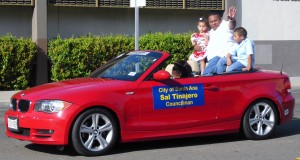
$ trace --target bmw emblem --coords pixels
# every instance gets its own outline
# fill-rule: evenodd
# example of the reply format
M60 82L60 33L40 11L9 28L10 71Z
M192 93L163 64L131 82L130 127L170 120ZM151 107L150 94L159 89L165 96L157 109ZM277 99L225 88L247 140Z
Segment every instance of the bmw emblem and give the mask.
M23 93L19 96L23 97L25 94Z

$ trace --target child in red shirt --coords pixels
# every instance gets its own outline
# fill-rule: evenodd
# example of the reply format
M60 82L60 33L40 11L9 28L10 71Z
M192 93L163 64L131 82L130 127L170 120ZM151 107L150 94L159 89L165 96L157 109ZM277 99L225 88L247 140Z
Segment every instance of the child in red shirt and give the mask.
M191 42L194 47L194 51L193 52L190 56L189 59L192 60L199 62L200 62L201 73L202 75L206 64L205 59L206 61L206 48L208 44L209 38L209 27L208 20L205 18L201 17L199 20L197 25L199 32L197 33L192 34L191 38Z

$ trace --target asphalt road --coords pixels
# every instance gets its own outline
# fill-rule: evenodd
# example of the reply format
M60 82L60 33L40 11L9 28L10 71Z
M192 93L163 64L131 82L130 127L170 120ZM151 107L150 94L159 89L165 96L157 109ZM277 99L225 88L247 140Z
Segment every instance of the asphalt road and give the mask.
M299 157L300 159L300 121L300 91L295 91L293 94L297 101L294 118L290 123L278 127L273 138L268 140L258 141L247 140L242 138L236 134L202 137L177 139L169 140L132 143L120 144L114 148L112 152L108 155L97 157L88 157L78 156L74 151L70 150L59 151L55 147L51 146L35 145L28 142L7 138L5 134L5 129L3 115L5 110L0 110L0 160L42 160L66 160L71 158L74 160L84 159L94 160L92 159L115 160L121 159L124 160L180 160L259 160L294 160Z

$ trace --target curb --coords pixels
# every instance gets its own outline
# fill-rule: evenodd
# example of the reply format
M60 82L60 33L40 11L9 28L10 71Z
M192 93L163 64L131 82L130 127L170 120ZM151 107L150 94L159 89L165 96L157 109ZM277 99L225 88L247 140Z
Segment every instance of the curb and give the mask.
M290 77L291 84L292 86L292 90L294 88L298 88L299 87L300 89L300 77Z
M18 90L16 91L0 91L0 103L5 103L5 102L9 103L10 102L10 98L16 93L20 91Z

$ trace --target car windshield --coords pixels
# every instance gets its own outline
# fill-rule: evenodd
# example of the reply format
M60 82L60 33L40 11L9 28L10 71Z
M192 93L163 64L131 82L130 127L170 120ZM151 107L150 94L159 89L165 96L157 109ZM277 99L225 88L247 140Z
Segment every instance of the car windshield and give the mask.
M101 67L91 74L91 77L100 78L107 78L120 80L133 81L137 80L148 68L152 66L152 64L160 58L161 58L162 54L160 53L154 52L138 51L134 51L126 54L122 54L110 61L108 63Z

